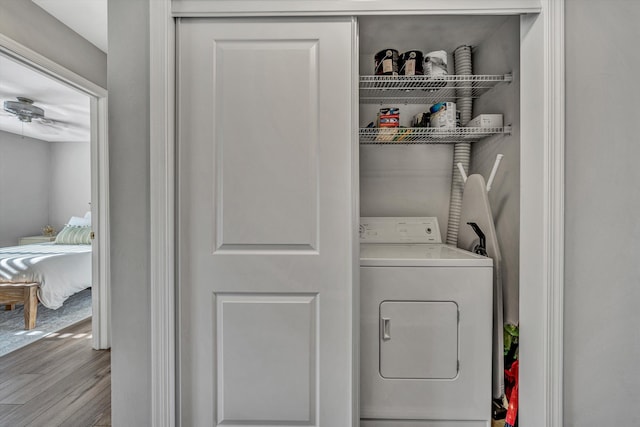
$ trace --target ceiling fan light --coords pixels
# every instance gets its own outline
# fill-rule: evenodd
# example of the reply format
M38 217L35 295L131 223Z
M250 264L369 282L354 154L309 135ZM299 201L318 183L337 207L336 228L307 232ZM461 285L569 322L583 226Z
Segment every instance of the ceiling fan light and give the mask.
M27 98L18 97L18 101L4 101L4 110L10 113L14 114L18 117L20 121L25 122L31 122L33 118L40 119L44 117L44 110L41 108L33 105L33 101Z

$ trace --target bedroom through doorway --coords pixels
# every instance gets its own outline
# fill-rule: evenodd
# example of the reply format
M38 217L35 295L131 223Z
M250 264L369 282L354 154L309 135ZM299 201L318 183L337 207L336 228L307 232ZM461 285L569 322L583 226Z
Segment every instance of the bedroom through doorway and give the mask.
M93 349L109 349L108 212L108 170L106 120L106 91L29 50L2 38L0 42L0 335L5 334L1 339L0 356L43 337L65 339L58 331L91 316L91 333L81 337ZM37 297L27 297L28 291Z

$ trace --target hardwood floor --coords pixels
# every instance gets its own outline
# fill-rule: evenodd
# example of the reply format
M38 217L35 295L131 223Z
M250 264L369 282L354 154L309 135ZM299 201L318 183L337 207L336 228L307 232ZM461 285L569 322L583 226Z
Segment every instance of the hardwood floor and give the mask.
M91 318L60 331L58 335L44 338L0 358L0 426L17 427L21 426L38 427L68 426L78 427L111 426L110 373L110 350L95 351L91 347Z

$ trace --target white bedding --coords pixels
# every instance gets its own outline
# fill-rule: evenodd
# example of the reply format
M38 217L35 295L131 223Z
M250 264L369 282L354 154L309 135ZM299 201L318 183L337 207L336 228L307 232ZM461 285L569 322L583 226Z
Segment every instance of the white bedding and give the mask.
M37 282L41 284L38 294L40 302L45 306L51 309L59 309L67 298L76 293L91 286L91 245L62 245L50 243L36 244L0 248L0 282Z

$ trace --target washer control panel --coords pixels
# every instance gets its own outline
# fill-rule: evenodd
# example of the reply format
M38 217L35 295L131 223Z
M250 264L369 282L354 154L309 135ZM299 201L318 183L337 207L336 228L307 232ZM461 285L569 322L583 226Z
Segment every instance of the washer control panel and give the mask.
M441 243L441 236L439 227L437 217L360 217L360 243Z

